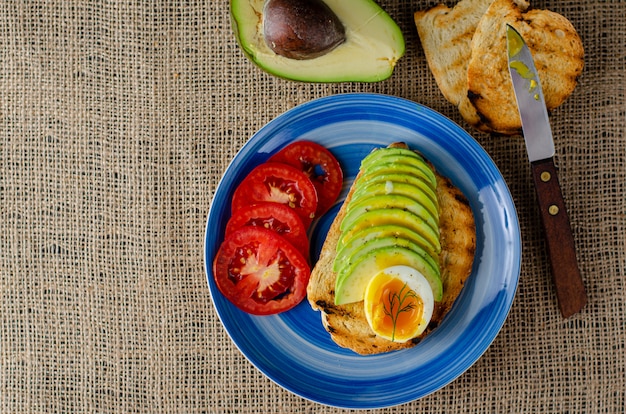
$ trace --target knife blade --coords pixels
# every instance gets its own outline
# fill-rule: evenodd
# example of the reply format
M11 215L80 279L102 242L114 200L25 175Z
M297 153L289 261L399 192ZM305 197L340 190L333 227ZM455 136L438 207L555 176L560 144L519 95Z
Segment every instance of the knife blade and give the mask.
M506 28L508 65L522 124L522 130L527 149L549 256L551 270L559 308L563 317L567 318L579 312L587 302L587 295L577 261L575 245L570 222L558 179L556 167L554 163L555 148L547 110L541 85L531 52L524 40L516 29L508 24Z

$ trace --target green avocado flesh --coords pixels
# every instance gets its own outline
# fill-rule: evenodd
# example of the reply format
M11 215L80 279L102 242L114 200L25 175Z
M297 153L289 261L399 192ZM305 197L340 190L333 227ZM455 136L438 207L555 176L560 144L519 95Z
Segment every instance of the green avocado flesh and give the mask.
M391 224L384 224L380 226L375 226L357 230L352 230L344 233L338 244L337 251L337 259L335 262L336 267L333 270L337 271L343 265L342 258L348 257L353 252L369 241L375 239L392 237L404 239L408 240L424 249L434 259L438 258L439 253L432 246L422 235L404 226Z
M425 255L420 254L411 249L400 246L388 246L368 251L338 274L335 291L335 303L339 305L363 300L366 287L371 277L388 267L395 265L406 265L418 270L428 281L431 287L435 301L441 301L443 294L442 282L438 272L431 267Z
M423 247L415 243L411 240L394 236L389 236L372 239L365 242L361 242L361 247L354 249L342 249L338 251L335 262L337 266L333 270L338 272L337 281L339 283L349 270L351 264L355 263L365 254L372 250L384 247L403 247L413 251L423 256L427 263L435 274L440 278L440 272L437 261L438 257L432 255Z
M346 215L342 221L340 228L342 232L352 228L367 213L371 213L375 215L382 210L401 210L415 215L425 222L432 230L434 234L438 235L438 219L429 212L420 202L408 197L399 195L381 195L360 199L358 203L352 203L348 206Z
M398 265L411 266L424 275L430 284L436 301L440 301L443 293L439 264L441 248L439 229L439 209L436 191L436 176L430 165L419 155L407 149L395 148L382 148L373 152L363 159L360 172L340 225L340 232L333 269L337 274L335 285L335 304L344 304L362 300L367 284L374 275L387 267Z
M408 182L396 181L400 179L392 176L388 179L374 180L365 183L361 182L362 186L356 189L352 197L352 204L360 203L363 199L367 199L371 197L387 195L396 195L408 197L423 205L438 222L438 211L436 194L424 181ZM405 176L406 179L415 178L410 176Z
M246 56L253 62L268 73L287 79L306 82L374 82L381 81L390 77L398 60L402 57L405 51L405 43L401 30L391 17L372 0L323 0L343 25L345 30L345 41L321 56L303 60L288 58L275 53L266 43L263 37L264 7L267 0L231 0L230 7L232 26L240 46Z
M400 247L408 249L418 254L423 257L433 274L440 278L440 271L436 261L421 247L407 239L392 237L386 237L368 241L361 246L361 248L355 250L349 255L345 257L340 257L338 254L338 258L344 262L340 267L337 279L339 283L350 270L350 266L360 261L360 258L364 256L371 251L389 247Z
M364 158L361 163L361 169L365 169L372 164L376 163L381 157L392 156L397 156L399 155L411 157L423 161L423 158L417 153L409 149L401 148L387 148L383 150L385 151L375 150L373 151Z
M363 175L367 177L375 174L392 173L401 173L413 175L419 177L423 177L430 185L433 190L436 189L436 178L431 168L425 162L415 158L403 156L381 156L374 164L370 164L362 169Z
M402 225L422 235L427 241L432 248L436 251L440 251L439 232L431 227L426 220L410 212L399 209L390 208L366 212L353 221L350 226L342 231L357 231L365 228L389 224Z

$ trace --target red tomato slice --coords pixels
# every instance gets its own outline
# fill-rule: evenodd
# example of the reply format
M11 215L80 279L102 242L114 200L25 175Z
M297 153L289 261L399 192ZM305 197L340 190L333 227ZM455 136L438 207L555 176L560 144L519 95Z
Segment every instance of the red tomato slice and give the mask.
M239 185L235 191L232 200L231 210L235 212L245 206L267 201L288 205L298 214L307 229L315 215L318 202L317 193L310 179L301 171L289 165L271 162L266 162L254 168Z
M310 178L314 185L318 195L318 206L316 212L316 216L320 216L326 212L337 199L341 191L343 183L343 173L340 164L331 152L326 148L319 144L309 141L297 141L288 145L269 159L272 162L281 162L295 167L301 170Z
M245 226L236 231L224 240L214 259L213 272L216 283L219 289L226 298L241 310L256 315L265 315L279 313L295 307L306 295L306 289L310 274L310 269L305 259L296 248L274 231L252 226Z
M293 209L285 205L271 202L262 202L262 203L250 205L234 211L232 216L226 225L225 236L227 237L239 228L246 226L257 226L272 230L278 233L282 236L302 253L305 258L309 258L309 241L305 227L302 221Z

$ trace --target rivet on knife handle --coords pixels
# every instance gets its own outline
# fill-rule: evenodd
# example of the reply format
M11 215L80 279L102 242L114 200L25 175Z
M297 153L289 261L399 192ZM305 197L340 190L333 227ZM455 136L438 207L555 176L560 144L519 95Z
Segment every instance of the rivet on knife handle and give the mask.
M569 317L581 310L587 302L587 297L581 275L577 263L575 245L567 212L560 188L556 169L552 158L531 163L532 173L536 189L542 222L544 227L549 256L551 257L551 269L560 311L564 318Z

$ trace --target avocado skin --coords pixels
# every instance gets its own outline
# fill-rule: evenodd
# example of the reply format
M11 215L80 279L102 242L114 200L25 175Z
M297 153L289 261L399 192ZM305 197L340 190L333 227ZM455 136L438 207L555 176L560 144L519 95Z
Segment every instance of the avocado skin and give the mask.
M405 53L405 43L403 35L399 27L391 17L372 0L324 0L324 2L340 20L345 30L345 40L328 52L314 58L301 60L284 57L273 51L264 40L263 31L263 11L266 0L231 0L230 7L231 25L238 43L244 55L262 70L277 77L292 81L324 83L353 82L380 82L390 77L397 63Z

